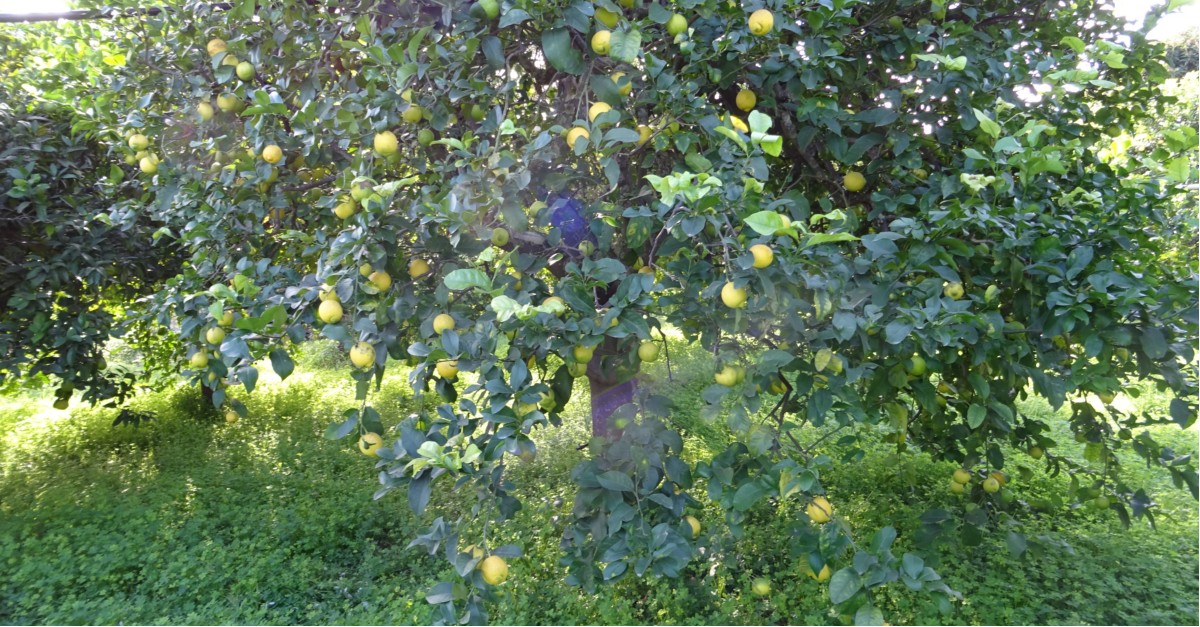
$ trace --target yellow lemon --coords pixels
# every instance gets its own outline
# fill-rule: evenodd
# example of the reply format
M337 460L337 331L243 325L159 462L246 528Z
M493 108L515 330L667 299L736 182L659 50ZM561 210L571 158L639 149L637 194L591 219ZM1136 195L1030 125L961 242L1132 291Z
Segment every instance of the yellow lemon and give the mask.
M756 104L757 100L755 93L748 89L741 89L737 95L735 101L736 106L743 111L749 111L753 109Z
M411 278L418 278L430 272L430 267L428 263L421 259L414 259L409 263L408 270Z
M622 83L622 79L625 77L625 73L619 71L612 74L610 78L618 87L618 92L623 96L630 96L632 89L632 80L628 79Z
M816 496L813 500L806 508L806 513L813 522L820 524L828 522L831 518L833 511L833 507L826 497L822 496Z
M574 127L567 132L566 139L569 147L574 150L577 141L581 139L587 141L590 137L589 131L581 127Z
M220 345L225 338L225 331L219 327L214 327L207 330L205 338L208 343L212 345Z
M599 30L591 37L591 49L598 55L605 56L610 52L611 44L610 45L611 33L609 30Z
M254 77L255 73L254 65L247 61L243 61L238 63L235 69L235 72L241 81L249 81Z
M743 288L737 288L733 282L727 282L723 287L721 291L721 301L728 307L736 309L744 308L747 301L747 290Z
M498 556L492 555L483 560L480 564L479 567L485 582L491 585L499 585L503 583L507 580L509 572L508 566L505 560Z
M374 347L369 343L360 341L351 348L350 353L350 360L354 366L361 369L365 369L374 365L376 356Z
M773 15L768 9L760 9L753 12L748 19L749 30L753 35L760 36L764 35L773 29Z
M398 149L398 140L394 133L390 131L385 131L374 135L373 146L376 152L385 157L396 153Z
M728 387L732 387L738 383L739 373L739 367L731 365L726 365L721 370L714 374L714 381L718 384Z
M243 102L233 94L222 94L217 96L217 105L220 110L224 112L236 112L241 110Z
M858 192L865 188L866 184L865 178L860 172L851 171L844 176L843 181L844 187L851 192Z
M653 363L658 359L660 348L657 343L650 341L644 341L639 346L637 351L640 360L644 362Z
M401 114L401 118L406 122L412 124L420 122L424 116L424 112L421 106L414 104L410 104Z
M643 125L638 125L637 129L639 136L637 143L640 146L649 141L652 135L652 130L649 126Z
M596 102L589 107L588 116L589 122L594 122L598 116L612 110L611 106L603 102Z
M452 316L442 312L435 317L432 323L432 328L435 333L440 335L443 331L455 329L455 322Z
M265 147L262 152L262 159L268 163L275 164L282 160L283 154L281 148L276 145L272 144Z
M756 244L749 249L754 258L753 267L760 269L768 267L773 261L774 257L773 250L768 246L764 244Z
M594 10L594 15L595 19L609 28L612 28L616 26L619 20L619 14L607 10L601 7L596 7Z
M342 318L344 313L341 304L336 300L326 300L319 305L317 316L319 320L327 324L337 324Z
M382 447L383 440L379 434L372 432L368 432L361 436L358 443L358 447L361 453L367 456L378 456L378 449Z
M392 280L388 272L380 270L371 273L368 277L368 281L379 291L386 291L392 284Z
M206 49L210 57L214 56L219 53L227 51L227 45L225 41L219 38L214 38L207 43Z
M448 380L452 380L456 378L459 371L457 364L457 360L444 360L438 362L436 366L437 374L443 379Z
M580 363L589 363L593 357L595 349L594 347L582 346L575 346L572 352L572 356L575 362Z
M685 31L688 27L688 23L686 18L680 14L677 13L672 15L667 23L666 27L668 34L673 37Z

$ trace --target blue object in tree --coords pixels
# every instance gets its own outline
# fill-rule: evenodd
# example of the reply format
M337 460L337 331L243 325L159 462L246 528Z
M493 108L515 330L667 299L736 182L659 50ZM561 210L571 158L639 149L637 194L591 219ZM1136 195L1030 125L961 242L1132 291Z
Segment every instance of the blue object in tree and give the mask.
M563 243L572 248L578 247L585 240L593 239L583 203L567 195L554 193L547 200L551 226L558 228L561 234Z

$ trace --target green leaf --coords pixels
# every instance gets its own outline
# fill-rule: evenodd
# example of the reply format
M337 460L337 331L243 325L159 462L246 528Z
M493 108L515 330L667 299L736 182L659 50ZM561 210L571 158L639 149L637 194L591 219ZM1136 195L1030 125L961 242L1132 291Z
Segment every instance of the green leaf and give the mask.
M628 31L623 31L619 30L611 32L609 57L627 63L634 63L640 55L642 38L640 31L635 29Z
M898 117L898 112L893 108L882 108L878 108L861 112L855 115L855 119L860 121L878 126L884 126L895 122Z
M824 244L852 241L857 241L859 238L853 234L840 232L834 233L812 233L807 236L801 248L807 248Z
M585 66L582 54L572 46L569 30L560 27L543 32L542 37L543 54L553 67L565 73L576 75L582 74Z
M488 36L483 39L481 47L485 55L485 59L490 67L494 69L501 69L505 67L505 60L500 39L494 36Z
M332 440L337 440L346 436L357 427L359 419L359 414L357 409L351 409L344 412L345 420L341 423L334 423L328 426L325 432L325 438Z
M466 268L455 270L447 274L443 281L447 288L451 290L458 291L474 288L478 288L485 291L490 290L491 286L491 281L485 273L479 270Z
M430 589L426 597L427 602L434 605L448 603L455 599L454 586L452 582L439 582Z
M1124 54L1114 51L1102 55L1099 57L1109 68L1116 69L1124 69L1129 67L1124 62Z
M745 511L749 509L759 500L768 493L768 489L759 484L757 481L752 481L739 487L735 493L733 499L733 508L737 511Z
M837 605L845 602L852 598L862 587L862 583L858 575L851 567L847 566L834 573L829 584L829 589L830 599L833 604Z
M776 158L781 154L782 150L783 141L781 136L771 135L764 135L760 141L759 144L765 153Z
M897 320L887 324L885 330L885 335L886 341L890 344L898 344L905 340L914 329L914 325L910 323ZM907 382L906 373L904 367L898 367L900 375L905 383Z
M606 132L603 140L607 143L636 143L640 138L639 133L632 129L617 127Z
M986 417L986 409L982 406L972 403L968 410L968 424L971 429L976 429L982 424Z
M1026 551L1027 547L1026 537L1022 534L1010 530L1006 535L1006 544L1011 554L1015 557L1020 557Z
M857 610L854 617L855 625L864 626L880 626L884 624L884 618L881 610L875 606L868 603Z
M216 283L209 289L209 293L215 298L227 300L237 300L237 294L228 286L222 283Z
M1166 174L1170 180L1180 183L1186 183L1191 177L1191 169L1188 157L1179 157L1169 161L1166 165Z
M608 490L624 492L634 492L634 485L631 478L627 475L621 472L613 470L601 474L596 477L598 483L604 488Z
M498 27L502 29L511 26L520 24L530 19L531 15L522 9L512 8L505 12L503 16L499 19Z
M1065 44L1071 48L1075 53L1082 53L1086 47L1086 44L1079 38L1071 36L1066 36L1061 41L1061 43Z
M972 110L978 121L980 128L994 139L998 138L1002 128L985 113L977 108L973 108Z
M1147 356L1154 360L1162 360L1167 354L1167 344L1164 335L1160 329L1151 327L1142 330L1142 349Z
M252 366L247 366L240 369L237 374L239 380L244 386L247 392L253 392L257 382L259 374L257 369Z
M746 144L745 142L735 129L725 126L718 126L714 128L714 132L716 132L735 141L740 147L745 148Z
M494 311L499 322L503 322L515 316L519 318L526 318L523 314L532 308L528 305L523 305L510 297L505 295L494 297L490 304L490 308Z
M1014 154L1024 152L1024 149L1016 138L1012 136L1005 136L996 142L993 149L996 152L1004 152Z
M689 152L684 158L685 162L691 170L698 172L707 172L712 169L713 165L708 159L698 152Z
M1196 419L1196 413L1191 410L1187 402L1179 398L1175 398L1170 401L1169 408L1169 412L1172 419L1179 427L1185 429L1191 426Z
M748 121L748 125L752 133L765 133L772 127L772 121L770 117L756 110L749 112Z
M286 379L294 370L295 366L293 361L285 350L281 348L275 348L269 354L272 368L281 379Z
M744 223L761 235L773 235L784 229L788 228L790 224L790 218L785 222L786 217L774 211L761 211L744 218Z

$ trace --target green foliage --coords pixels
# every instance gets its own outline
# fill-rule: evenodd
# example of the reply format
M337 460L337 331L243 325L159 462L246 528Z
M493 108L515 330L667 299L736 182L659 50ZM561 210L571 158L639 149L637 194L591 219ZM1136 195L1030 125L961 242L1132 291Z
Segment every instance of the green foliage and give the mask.
M1048 467L1071 477L1071 504L1105 498L1120 521L1157 520L1155 500L1122 460L1129 449L1195 496L1195 461L1159 443L1149 426L1192 427L1196 414L1197 283L1193 257L1163 260L1195 231L1178 214L1197 137L1184 128L1163 131L1164 145L1133 153L1120 138L1137 123L1165 112L1163 51L1103 8L1007 2L951 7L912 0L891 3L770 1L774 29L752 35L746 5L708 0L659 5L510 0L504 3L369 2L352 10L286 1L211 6L194 0L126 27L69 26L79 46L62 46L51 26L15 30L13 50L49 43L60 73L8 54L6 81L75 111L73 126L139 166L118 171L141 186L108 202L108 221L145 214L164 227L155 234L186 251L186 263L129 316L175 331L189 361L174 365L217 406L252 415L238 388L251 393L268 371L287 379L297 344L316 334L360 355L342 405L327 415L328 437L360 436L399 423L379 452L380 495L400 490L414 512L433 520L414 540L454 573L428 591L440 622L481 621L502 596L482 580L459 543L511 558L520 543L491 541L525 511L516 460L535 455L542 431L563 426L564 408L583 388L606 389L639 373L636 347L673 327L711 356L683 385L697 389L705 455L687 460L735 536L821 494L842 502L824 478L861 457L876 430L900 453L922 451L979 475L1013 469L1013 449L1046 448ZM573 475L579 506L567 553L577 583L595 580L595 570L682 575L701 555L679 535L689 493L675 498L669 462L689 452L682 435L655 427L697 400L640 391L620 400L611 429L598 414L596 441ZM945 606L955 595L917 553L894 551L888 523L862 528L837 515L818 532L810 516L789 517L787 532L811 566L837 562L827 602L854 621L878 622L886 589L923 589ZM985 492L976 481L967 496L982 505L935 509L923 522L925 535L982 544L988 531L1024 513L1009 491ZM413 366L406 381L423 401L402 421L381 403L381 384L400 359ZM1114 395L1132 380L1171 390L1167 405L1142 412L1086 399ZM617 15L606 54L592 52L597 7ZM1030 415L1021 404L1033 393L1070 414ZM1065 426L1087 445L1082 462L1061 454ZM341 319L318 322L319 301L337 300ZM758 93L755 111L734 106L742 87ZM772 248L772 264L755 265L755 245ZM672 36L664 30L676 11L688 27ZM491 245L497 227L511 232L507 244ZM624 441L616 419L635 418Z
M1173 78L1181 78L1187 74L1200 70L1200 29L1194 27L1187 31L1166 42L1165 59L1167 64L1171 69Z
M422 524L398 503L372 502L371 473L350 441L331 442L318 437L345 387L338 372L303 368L282 385L269 380L247 400L251 415L234 425L200 424L181 412L185 401L173 391L142 395L132 405L159 414L159 420L136 429L108 427L116 410L76 409L70 417L48 408L51 398L11 397L0 400L0 554L7 575L0 584L0 620L7 623L48 624L109 622L227 624L237 623L384 624L427 623L435 618L421 591L439 577L442 562L404 546ZM693 624L840 623L829 611L824 587L811 579L793 553L789 520L803 515L797 501L775 514L757 507L742 539L734 541L720 525L721 510L700 492L692 512L703 520L706 557L692 562L678 579L628 577L590 593L562 587L559 543L571 517L570 465L582 455L574 450L588 423L586 397L569 405L563 429L539 433L540 454L509 469L528 506L495 533L494 543L521 541L526 557L510 561L514 575L492 607L493 620L506 624ZM1196 621L1197 518L1192 500L1181 493L1165 493L1157 530L1139 523L1129 533L1112 517L1081 507L1061 516L1023 516L1020 529L1032 538L1046 538L1039 548L1014 557L1000 528L974 548L947 541L924 553L948 583L968 600L941 610L926 594L885 587L873 598L891 622L930 624L1186 624ZM859 463L838 465L822 478L847 518L860 527L897 526L896 554L913 550L921 515L931 506L953 507L942 481L952 466L920 454L894 455L894 447L868 434ZM1028 460L1032 475L1013 484L1019 500L1030 502L1069 490L1069 481ZM400 376L388 375L380 401L396 416L419 409ZM705 372L704 355L676 344L676 376ZM1151 426L1172 448L1195 454L1195 434ZM673 416L671 426L689 431L701 423L696 410ZM760 576L772 580L772 594L761 599L750 594L750 582ZM442 504L456 510L469 507L470 500L442 494ZM1137 400L1145 408L1170 402L1164 395L1148 394ZM1050 420L1048 405L1030 402L1022 410ZM1062 453L1082 460L1082 445L1064 446ZM651 371L666 383L665 363ZM1139 479L1162 481L1143 467ZM800 434L808 442L822 435L814 430ZM690 435L685 452L700 444Z
M138 184L119 167L108 164L107 149L86 133L74 130L76 119L72 109L57 105L33 105L31 100L0 85L0 189L6 191L0 199L0 382L52 375L59 383L57 398L65 402L78 389L86 401L126 397L138 382L147 383L146 370L105 362L104 351L110 336L131 332L131 340L141 331L123 318L132 301L150 294L159 282L179 271L174 246L155 247L153 234L159 225L145 215L130 214L114 219L107 212L111 200L131 197ZM172 345L169 338L153 337L161 350Z

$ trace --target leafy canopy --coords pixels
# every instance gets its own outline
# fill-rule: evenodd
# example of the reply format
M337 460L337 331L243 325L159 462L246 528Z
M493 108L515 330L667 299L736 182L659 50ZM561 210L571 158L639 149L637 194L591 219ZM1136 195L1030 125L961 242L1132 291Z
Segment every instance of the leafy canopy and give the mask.
M1121 138L1163 108L1161 49L1099 7L1047 3L799 2L482 0L478 3L364 2L360 6L241 1L228 7L192 2L132 20L72 27L97 45L38 63L8 59L38 97L76 106L80 130L105 141L143 186L133 198L113 197L102 219L126 226L143 214L164 225L158 237L188 251L185 264L139 311L184 339L183 375L211 389L214 403L245 411L225 386L256 387L255 361L267 357L280 376L291 374L290 346L315 332L356 350L357 403L330 426L330 437L387 433L378 460L382 492L403 488L414 511L425 512L435 488L475 490L475 511L454 521L439 516L412 544L445 556L460 577L428 592L446 620L482 621L495 590L476 569L484 555L517 558L519 546L490 546L487 531L520 508L503 471L511 456L536 453L532 432L559 424L559 412L586 376L594 392L636 376L639 347L668 326L712 349L717 382L703 390L704 417L725 422L741 441L710 460L685 460L668 399L637 392L598 425L591 458L573 473L579 493L563 542L567 582L588 587L629 575L677 576L710 537L685 521L699 487L721 506L735 539L755 509L807 503L808 516L796 521L792 553L816 574L829 565L828 595L840 613L865 624L883 621L870 590L897 580L947 601L955 595L916 554L895 557L890 526L858 543L819 479L836 463L824 451L880 430L898 447L959 462L970 474L963 492L986 507L929 514L927 531L961 515L969 543L1000 522L1017 522L1023 508L1000 484L1027 462L1006 458L1001 445L1045 453L1044 462L1075 477L1072 501L1104 501L1123 520L1155 514L1151 497L1125 482L1111 450L1129 446L1196 494L1195 466L1132 427L1195 421L1196 260L1162 235L1182 232L1174 206L1194 175L1185 154L1197 146L1194 128L1168 129L1161 151L1129 152ZM412 386L445 399L434 413L398 420L369 404L390 358L409 361ZM1088 447L1086 464L1056 454L1045 421L1020 414L1015 402L1032 393L1071 409L1071 428ZM1131 414L1102 401L1132 379L1151 380L1176 393L1169 415ZM320 323L319 303L337 300L342 317ZM11 36L28 47L46 32L30 28ZM754 245L770 246L772 262L755 265ZM736 106L743 89L757 95L749 112Z

